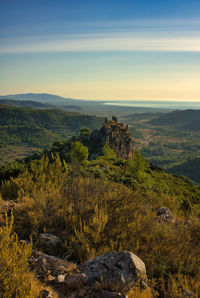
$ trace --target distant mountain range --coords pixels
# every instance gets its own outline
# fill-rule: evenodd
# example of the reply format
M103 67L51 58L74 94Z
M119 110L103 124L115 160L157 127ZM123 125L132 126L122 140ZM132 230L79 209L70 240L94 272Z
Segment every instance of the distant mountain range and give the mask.
M55 106L48 103L42 103L34 101L28 100L21 100L5 99L0 99L0 104L2 104L15 107L21 107L34 108L41 109L52 108L56 108Z
M159 126L173 126L181 128L179 129L192 130L199 131L200 129L200 110L185 110L183 111L175 111L168 113L162 115L157 118L154 119L149 121L148 123L152 125Z
M39 94L35 93L28 93L24 94L18 94L10 95L0 96L0 100L5 99L9 99L21 101L31 101L43 103L47 103L55 105L61 105L72 104L77 101L76 100L69 98L65 98L60 96L49 94L43 93Z
M80 111L85 114L96 115L100 117L106 117L104 116L111 117L113 115L117 116L123 122L122 116L131 115L129 114L138 113L161 112L166 113L170 111L169 109L147 107L131 106L133 107L128 106L108 105L106 100L103 101L99 100L83 100L68 98L61 97L61 96L43 93L29 93L25 94L17 94L0 96L0 100L5 100L26 101L39 102L43 104L49 104L57 107L57 108L69 111Z
M82 101L69 98L65 98L60 96L49 94L42 94L29 93L25 94L20 94L10 95L0 96L0 104L4 104L15 107L27 107L40 109L51 108L58 108L69 111L80 111L83 109L79 106L82 104Z

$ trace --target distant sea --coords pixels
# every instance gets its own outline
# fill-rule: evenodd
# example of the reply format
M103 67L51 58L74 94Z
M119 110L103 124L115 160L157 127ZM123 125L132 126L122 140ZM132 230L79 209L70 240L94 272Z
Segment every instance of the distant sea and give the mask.
M144 101L140 100L142 101L109 101L104 103L104 104L109 105L121 106L132 107L154 108L171 109L176 110L195 109L200 109L200 102L173 101Z

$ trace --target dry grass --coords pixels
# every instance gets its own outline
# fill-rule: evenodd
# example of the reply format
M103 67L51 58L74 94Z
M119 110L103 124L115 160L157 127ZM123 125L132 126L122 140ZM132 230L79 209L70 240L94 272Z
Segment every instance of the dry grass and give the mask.
M0 164L2 164L5 162L12 162L16 160L18 158L23 158L29 156L35 152L37 152L41 151L41 148L24 144L25 145L9 145L0 148Z
M148 287L145 291L141 292L139 288L135 290L131 290L127 293L127 297L130 298L153 298L153 297L150 287Z
M31 289L31 295L30 297L32 298L39 297L40 293L40 291L45 290L47 290L51 292L53 298L57 298L59 297L58 293L57 293L49 286L47 286L43 283L37 279L33 273L30 273Z

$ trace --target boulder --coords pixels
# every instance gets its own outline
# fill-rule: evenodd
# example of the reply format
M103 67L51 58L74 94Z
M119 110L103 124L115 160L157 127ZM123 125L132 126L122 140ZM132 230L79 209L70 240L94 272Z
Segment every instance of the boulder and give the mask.
M60 249L61 245L62 242L60 238L56 236L49 233L41 233L39 236L40 243L42 250L43 250L48 253L53 254Z
M104 254L86 262L83 264L78 266L80 273L76 274L66 277L64 282L66 291L71 291L70 295L74 294L74 297L79 297L78 294L80 289L88 293L83 297L101 297L126 297L126 293L130 290L135 288L142 283L143 289L145 284L146 278L146 270L145 265L142 260L131 252L125 251L120 252L111 252Z
M86 275L87 279L87 284L91 287L97 289L105 289L111 291L119 291L126 292L135 287L139 280L146 276L146 270L145 265L141 259L131 252L125 251L119 252L110 252L97 257L79 266L80 271Z

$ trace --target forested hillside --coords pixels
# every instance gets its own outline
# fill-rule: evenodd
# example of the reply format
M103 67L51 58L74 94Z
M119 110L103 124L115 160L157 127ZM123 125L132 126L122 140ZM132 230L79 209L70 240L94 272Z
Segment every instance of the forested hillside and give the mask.
M9 107L5 105L0 105L0 131L1 137L0 142L0 146L15 145L19 145L23 144L27 145L40 147L42 148L50 146L55 140L59 140L66 139L73 135L77 135L81 128L86 128L93 129L99 127L102 123L102 119L92 116L86 115L82 115L75 113L52 109L41 109L21 108Z
M16 107L23 107L30 108L45 109L50 108L54 108L56 107L52 105L47 103L43 103L32 101L20 100L4 99L0 99L0 104Z
M170 113L167 113L161 116L150 121L148 122L152 125L167 126L178 126L183 129L190 130L200 130L200 110L186 110L182 111L174 111Z

